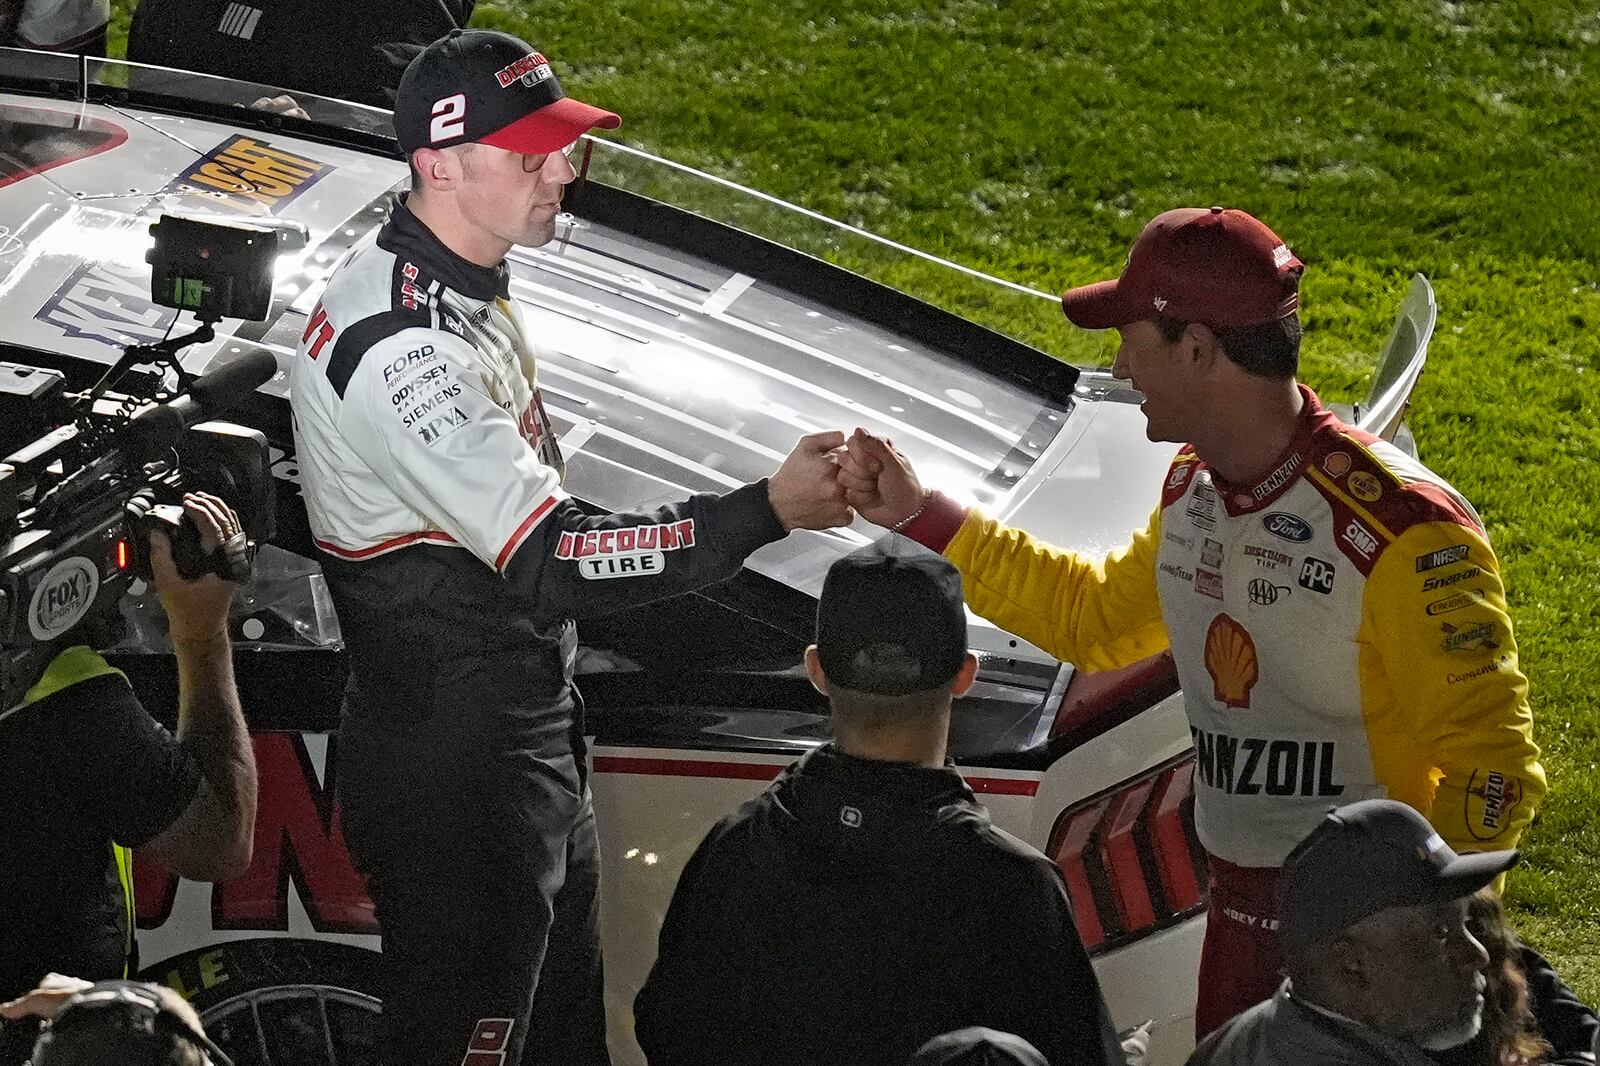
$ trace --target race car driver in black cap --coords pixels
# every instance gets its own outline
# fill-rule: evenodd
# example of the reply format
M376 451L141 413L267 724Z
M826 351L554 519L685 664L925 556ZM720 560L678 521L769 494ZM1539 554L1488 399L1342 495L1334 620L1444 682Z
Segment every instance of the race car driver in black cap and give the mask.
M564 186L575 178L565 153L588 129L618 127L618 116L565 96L545 56L524 42L495 31L457 31L431 45L410 65L399 88L394 127L413 171L413 190L334 273L293 360L292 403L308 513L349 649L351 666L337 766L348 841L376 902L387 985L380 1051L389 1064L607 1062L598 937L598 864L578 699L571 682L576 644L573 621L732 576L750 552L796 528L840 525L852 517L834 475L841 432L807 435L772 476L721 496L705 494L643 514L589 515L562 491L563 458L537 385L534 352L508 291L507 252L551 240Z

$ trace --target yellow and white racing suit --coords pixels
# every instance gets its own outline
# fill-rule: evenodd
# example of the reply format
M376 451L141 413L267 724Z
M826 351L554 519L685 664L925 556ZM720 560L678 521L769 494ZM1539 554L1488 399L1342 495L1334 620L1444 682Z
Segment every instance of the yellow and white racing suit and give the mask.
M1228 485L1186 446L1172 462L1150 525L1102 561L1078 557L936 495L906 533L947 555L963 572L968 603L978 614L1088 672L1123 667L1171 646L1196 747L1195 827L1216 872L1238 867L1272 872L1331 807L1378 796L1404 801L1426 815L1453 849L1476 852L1513 846L1546 788L1497 561L1476 512L1451 486L1391 444L1343 425L1304 388L1302 425L1281 463L1256 485ZM1272 911L1270 883L1258 884L1252 911ZM1260 925L1272 932L1276 918L1259 912Z

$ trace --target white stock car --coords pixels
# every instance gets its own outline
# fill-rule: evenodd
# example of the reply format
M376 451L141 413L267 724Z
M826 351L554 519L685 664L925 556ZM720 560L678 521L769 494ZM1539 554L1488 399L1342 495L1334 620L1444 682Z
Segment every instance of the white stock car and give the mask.
M513 289L541 349L542 386L569 463L568 490L595 507L633 509L767 475L803 431L861 425L893 435L929 482L1068 548L1104 554L1144 521L1173 449L1145 441L1137 395L1102 371L1081 369L796 250L834 250L935 274L946 294L1058 317L1037 292L982 277L620 146L593 144L584 163L599 177L574 192L554 243L513 255ZM188 349L184 365L195 372L260 347L287 359L327 274L344 249L380 223L388 194L406 182L383 111L305 97L306 122L239 107L268 91L224 80L0 49L0 361L52 367L87 385L129 343L161 339L177 314L150 301L147 226L163 211L253 219L280 228L275 300L268 322L223 322L215 341ZM308 542L281 373L233 417L268 433L279 481L279 533L234 619L241 689L255 738L262 790L254 863L244 877L216 886L179 881L140 861L136 877L143 974L189 993L236 1064L373 1062L375 922L339 830L331 768L344 668L338 630ZM630 1019L679 870L708 827L827 735L824 707L798 668L827 564L873 536L866 527L794 536L759 551L730 582L584 625L581 664L604 866L602 907L611 1045L618 1066L641 1062ZM1081 676L1034 647L974 619L980 681L954 715L952 754L1000 826L1046 851L1067 875L1078 923L1119 1026L1154 1020L1154 1062L1179 1063L1189 1047L1206 875L1191 823L1191 743L1169 661L1161 657L1113 675ZM1359 425L1392 436L1420 370L1433 324L1432 295L1420 278L1407 296ZM129 597L133 636L117 658L157 715L172 716L175 679L148 593ZM691 196L699 216L659 202Z

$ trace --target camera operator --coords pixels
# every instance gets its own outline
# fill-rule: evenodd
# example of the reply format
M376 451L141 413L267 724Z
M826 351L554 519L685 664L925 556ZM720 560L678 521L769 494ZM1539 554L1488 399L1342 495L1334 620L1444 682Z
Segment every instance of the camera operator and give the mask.
M139 848L174 872L193 880L223 880L243 872L250 862L257 796L256 768L233 677L227 621L233 586L213 575L187 581L177 573L168 539L156 531L150 537L151 568L165 612L178 670L179 710L176 738L144 711L123 675L87 646L98 625L87 619L58 639L59 650L19 704L0 714L0 901L0 1001L25 993L51 970L93 979L120 977L133 968L131 863L126 849ZM242 530L238 515L214 495L186 494L182 509L199 531L202 551L213 554ZM31 1034L0 1032L0 1065L25 1057Z

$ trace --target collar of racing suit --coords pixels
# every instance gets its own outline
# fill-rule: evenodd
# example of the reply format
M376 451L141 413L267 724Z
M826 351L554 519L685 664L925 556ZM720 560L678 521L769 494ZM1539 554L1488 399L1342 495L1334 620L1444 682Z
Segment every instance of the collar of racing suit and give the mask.
M1262 509L1284 494L1301 475L1317 435L1333 428L1336 432L1340 425L1335 415L1321 404L1315 393L1303 384L1297 384L1304 402L1294 436L1271 470L1258 482L1251 484L1236 484L1225 479L1216 470L1211 470L1212 481L1229 514L1236 515Z
M430 275L442 281L447 287L475 300L488 301L496 297L509 298L509 268L504 260L492 267L484 267L460 257L439 240L406 206L407 193L397 197L388 219L377 236L378 246L402 259L420 261Z

